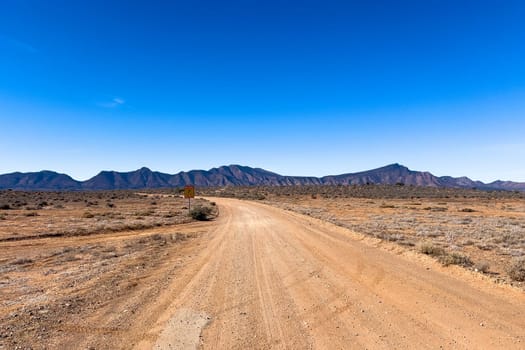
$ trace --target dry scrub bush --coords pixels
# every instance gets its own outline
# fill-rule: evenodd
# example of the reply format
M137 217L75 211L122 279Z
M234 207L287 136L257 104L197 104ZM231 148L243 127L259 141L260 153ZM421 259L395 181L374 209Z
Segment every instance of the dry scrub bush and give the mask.
M196 207L190 211L190 215L193 219L201 221L205 221L209 220L212 213L212 209L210 207L198 206Z
M490 266L488 262L480 262L475 265L475 271L477 271L483 273L488 273L490 268Z
M514 280L517 281L521 282L525 281L525 259L523 258L513 262L508 271L509 276Z
M472 266L472 262L469 257L460 253L454 252L453 253L441 255L438 259L442 264L446 266L451 265L458 265L468 267L468 266Z
M419 250L421 253L432 256L440 256L445 254L445 250L442 248L437 246L430 243L424 243L420 245Z
M473 264L469 257L460 253L456 252L449 253L444 249L435 245L428 243L423 243L419 248L420 252L437 258L439 262L446 266L451 265L459 265L467 267Z

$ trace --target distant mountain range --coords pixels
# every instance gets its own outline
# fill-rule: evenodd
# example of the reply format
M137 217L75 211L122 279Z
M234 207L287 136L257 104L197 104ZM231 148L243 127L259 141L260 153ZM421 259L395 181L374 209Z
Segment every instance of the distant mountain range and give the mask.
M222 166L208 170L194 170L173 175L152 171L146 167L130 172L103 171L89 180L83 181L77 181L67 175L49 171L26 173L18 172L0 175L0 189L37 190L103 190L157 188L179 187L189 184L206 187L219 186L247 186L258 185L279 186L302 185L349 185L372 184L395 184L402 183L406 185L458 188L474 188L488 190L510 190L525 191L525 183L506 181L497 181L487 184L464 177L455 178L448 176L437 177L428 172L414 171L398 164L392 164L380 168L356 173L319 177L284 176L263 169L237 165Z

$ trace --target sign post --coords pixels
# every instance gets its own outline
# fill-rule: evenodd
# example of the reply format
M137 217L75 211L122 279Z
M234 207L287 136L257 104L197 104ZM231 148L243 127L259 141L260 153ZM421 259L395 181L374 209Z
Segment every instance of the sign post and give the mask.
M190 213L191 211L191 198L194 198L195 196L195 187L192 185L188 185L184 187L184 198L187 198L188 200L188 209Z

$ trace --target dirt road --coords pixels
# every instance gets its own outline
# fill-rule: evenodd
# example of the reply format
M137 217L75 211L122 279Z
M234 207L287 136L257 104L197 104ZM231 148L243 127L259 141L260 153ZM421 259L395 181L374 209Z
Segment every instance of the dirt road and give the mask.
M137 349L189 349L197 347L219 349L361 349L447 348L452 349L525 349L525 296L522 292L498 285L455 267L444 268L426 257L420 257L360 236L342 228L310 218L259 204L231 199L216 199L221 209L221 214L207 240L192 261L179 271L170 287L156 303L164 307L150 328L134 331Z

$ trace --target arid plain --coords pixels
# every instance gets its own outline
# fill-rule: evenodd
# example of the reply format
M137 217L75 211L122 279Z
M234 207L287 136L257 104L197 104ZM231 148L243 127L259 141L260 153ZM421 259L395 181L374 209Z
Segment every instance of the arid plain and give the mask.
M166 349L217 348L221 349L272 348L466 348L523 348L525 323L524 260L525 252L525 195L521 193L373 185L363 186L236 187L199 189L201 197L191 204L211 208L210 221L194 221L188 214L187 203L176 190L83 192L0 192L0 349L86 348L91 349Z

